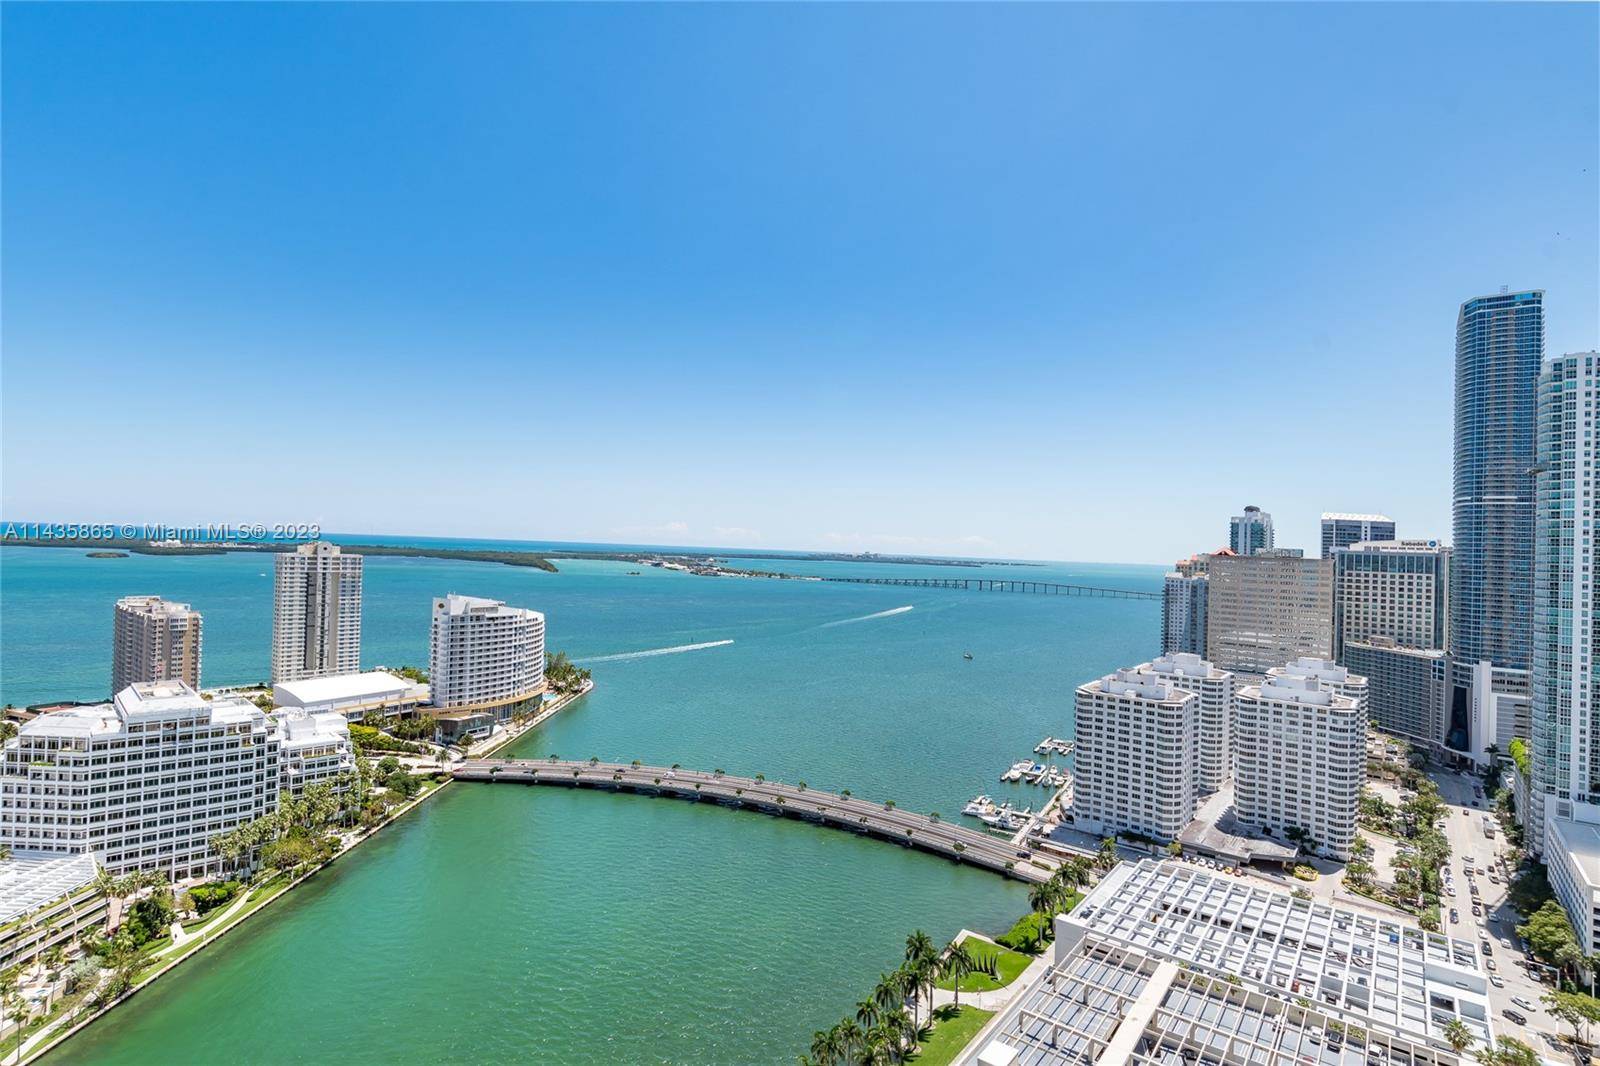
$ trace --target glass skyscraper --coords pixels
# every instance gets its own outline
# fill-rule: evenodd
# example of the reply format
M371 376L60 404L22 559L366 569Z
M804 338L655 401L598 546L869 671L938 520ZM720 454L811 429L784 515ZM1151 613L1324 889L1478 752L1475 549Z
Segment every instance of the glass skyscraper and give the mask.
M1525 688L1531 653L1536 386L1544 351L1543 291L1524 291L1473 298L1462 304L1458 315L1456 345L1453 517L1454 533L1450 634L1455 673L1449 740L1457 748L1469 747L1472 668L1488 661L1511 688Z
M1529 835L1534 851L1542 851L1545 812L1553 802L1556 817L1595 821L1600 812L1600 708L1595 701L1600 661L1597 651L1596 609L1600 588L1595 572L1594 528L1597 497L1594 424L1600 413L1600 354L1591 351L1552 358L1546 365L1538 385L1535 573L1531 676L1532 758Z

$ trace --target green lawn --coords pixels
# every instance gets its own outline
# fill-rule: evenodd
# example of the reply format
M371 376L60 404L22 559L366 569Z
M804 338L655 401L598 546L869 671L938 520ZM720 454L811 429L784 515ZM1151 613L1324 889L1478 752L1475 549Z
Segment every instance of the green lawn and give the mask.
M1031 956L1002 947L998 947L976 938L969 937L962 940L975 961L982 961L992 956L996 958L999 980L994 979L986 973L977 972L966 975L960 982L960 992L975 992L996 989L1009 984L1034 960ZM946 979L938 982L937 987L947 990L954 990L954 983Z
M964 1005L958 1009L953 1007L940 1008L935 1014L936 1020L932 1035L907 1061L914 1062L922 1066L947 1066L955 1060L962 1050L995 1013Z

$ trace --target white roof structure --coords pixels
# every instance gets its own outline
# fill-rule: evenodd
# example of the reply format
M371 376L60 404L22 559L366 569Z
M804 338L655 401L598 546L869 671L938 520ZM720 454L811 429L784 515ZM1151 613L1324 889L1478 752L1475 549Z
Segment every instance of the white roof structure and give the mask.
M1471 943L1324 901L1294 898L1288 891L1178 863L1149 860L1116 868L1069 914L1058 917L1053 964L1017 996L955 1061L974 1066L997 1044L1016 1053L1013 1066L1194 1066L1227 1049L1228 1060L1267 1066L1455 1066L1461 1062L1443 1037L1443 1025L1459 1018L1484 1041L1492 1037L1486 979Z
M1390 522L1394 520L1388 516L1380 514L1372 514L1325 512L1320 515L1323 521L1335 520L1339 521L1384 522Z
M274 705L285 707L308 707L354 703L377 703L425 696L426 688L384 671L369 671L360 673L340 675L278 683L273 686Z
M240 724L264 719L264 713L248 701L237 697L220 697L206 701L184 682L173 680L133 684L117 693L112 703L69 708L40 715L18 727L20 735L84 740L124 732L130 724L170 721L187 718L202 718L214 724Z
M1600 889L1600 825L1559 817L1550 819L1549 827L1557 845L1563 849L1569 857L1571 865L1576 868L1586 883L1585 887L1591 891Z
M0 863L0 925L30 912L86 885L95 878L98 868L92 853L66 854L55 852L16 851L7 862Z
M342 715L335 713L323 713L309 714L290 712L274 714L272 719L279 725L281 749L287 753L300 748L316 746L349 738L349 723Z

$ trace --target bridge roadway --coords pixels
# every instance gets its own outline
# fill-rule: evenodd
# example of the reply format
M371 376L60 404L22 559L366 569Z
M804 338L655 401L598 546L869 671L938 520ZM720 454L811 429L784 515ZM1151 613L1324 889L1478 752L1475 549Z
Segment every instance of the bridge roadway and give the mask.
M822 581L886 586L1014 592L1047 595L1060 595L1137 600L1161 600L1162 593L1148 591L1031 581L963 578L942 578L852 577L831 576L821 578Z
M554 760L468 759L451 771L457 780L591 788L706 801L811 821L830 827L878 837L1028 882L1044 882L1054 868L1054 862L1006 839L888 805L784 783L711 772L601 762L597 763Z

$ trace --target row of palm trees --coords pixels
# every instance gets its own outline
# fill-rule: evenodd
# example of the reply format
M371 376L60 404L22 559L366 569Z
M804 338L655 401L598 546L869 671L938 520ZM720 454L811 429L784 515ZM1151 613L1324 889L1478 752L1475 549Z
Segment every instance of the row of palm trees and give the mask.
M952 942L941 952L926 933L918 929L907 937L904 962L892 973L882 975L870 995L857 1005L856 1011L828 1030L815 1032L808 1056L801 1057L802 1066L872 1066L900 1063L929 1035L934 986L942 979L953 980L959 1001L959 981L969 974L994 967L993 956L980 961L962 944ZM921 1017L924 1003L930 1014L927 1022Z

